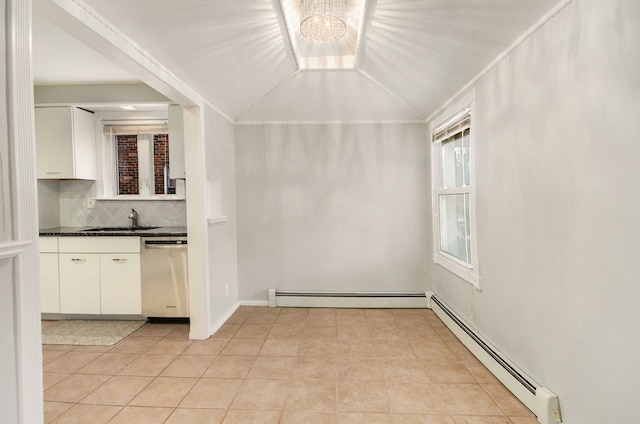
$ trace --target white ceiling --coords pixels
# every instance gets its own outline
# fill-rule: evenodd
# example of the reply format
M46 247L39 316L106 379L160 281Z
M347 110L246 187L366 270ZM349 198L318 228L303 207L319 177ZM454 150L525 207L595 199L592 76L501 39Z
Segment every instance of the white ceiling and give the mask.
M33 20L33 76L35 85L82 84L94 84L132 82L137 81L134 77L117 66L100 54L89 48L78 40L38 15L34 15Z
M355 69L345 70L298 70L278 0L84 0L88 4L209 102L235 121L397 121L425 119L476 75L553 7L560 0L367 0L365 22ZM131 81L131 76L82 44L42 19L34 19L34 76L36 84L60 84Z

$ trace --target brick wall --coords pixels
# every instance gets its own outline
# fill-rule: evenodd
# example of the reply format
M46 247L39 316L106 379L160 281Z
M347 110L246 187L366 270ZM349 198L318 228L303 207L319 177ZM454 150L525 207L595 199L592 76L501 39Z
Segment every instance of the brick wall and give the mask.
M139 186L138 139L137 135L116 135L118 163L118 194L124 195L131 194L140 194L140 188ZM168 166L169 162L169 153L168 134L154 134L153 139L153 165L155 194L164 194L165 176L165 165ZM169 188L167 194L175 194L175 187Z
M154 174L155 194L164 194L165 174L164 176L165 168L165 164L168 168L169 162L169 151L168 134L155 134L153 140L153 158ZM167 194L175 194L175 187L168 189Z
M116 135L117 146L118 176L118 194L139 194L138 154L137 143L137 135Z

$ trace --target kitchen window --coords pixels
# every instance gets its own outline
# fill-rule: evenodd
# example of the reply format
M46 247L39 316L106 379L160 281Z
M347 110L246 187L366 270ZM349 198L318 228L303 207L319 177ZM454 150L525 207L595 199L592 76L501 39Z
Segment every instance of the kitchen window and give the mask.
M475 210L475 184L473 112L474 102L470 101L461 107L451 108L432 121L431 130L432 150L432 171L433 193L432 198L434 241L434 262L440 265L479 288Z
M152 125L148 124L131 126L123 125L104 125L104 132L107 143L106 155L110 164L105 170L105 194L112 199L125 198L148 199L175 199L184 198L180 193L180 188L175 179L169 179L169 135L166 124Z

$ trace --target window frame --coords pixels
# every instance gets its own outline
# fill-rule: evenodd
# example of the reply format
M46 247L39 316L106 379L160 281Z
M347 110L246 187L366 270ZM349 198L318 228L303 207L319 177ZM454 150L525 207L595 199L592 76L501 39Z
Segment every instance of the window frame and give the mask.
M144 125L155 124L155 121L148 122L140 122L137 127L141 129L137 131L132 127L132 132L124 131L112 132L108 130L110 124L105 122L102 124L104 165L103 180L103 191L101 199L106 200L185 200L185 189L184 180L176 180L176 194L154 194L153 167L153 134L168 134L168 130L155 129L151 130L144 129ZM138 150L139 168L149 167L150 173L146 176L149 179L148 186L142 182L143 175L140 173L140 194L118 194L118 170L116 146L116 135L128 135L126 134L146 135L150 135L150 141L142 143L148 145L145 152ZM141 140L137 140L139 146Z
M476 142L475 91L471 91L431 120L429 141L431 146L432 215L433 241L433 259L434 263L446 269L480 290L480 279L478 261L477 226L476 213ZM443 194L464 194L469 193L469 206L470 246L471 254L469 263L454 256L441 249L440 208L439 196ZM442 142L450 138L447 137L434 142L434 136L444 128L451 127L465 119L470 116L469 141L469 171L470 183L468 187L449 189L443 188L442 156ZM454 136L457 132L450 135Z

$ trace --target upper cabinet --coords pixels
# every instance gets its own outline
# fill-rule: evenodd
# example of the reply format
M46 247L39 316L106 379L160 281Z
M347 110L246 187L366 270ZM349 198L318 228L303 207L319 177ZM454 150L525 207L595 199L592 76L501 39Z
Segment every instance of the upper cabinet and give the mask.
M96 171L95 132L93 113L74 107L43 107L35 109L37 175L38 179L73 179L96 180Z
M171 105L168 108L169 132L169 148L170 154L169 159L170 179L185 179L186 175L185 162L185 155L184 116L184 110L181 106Z

